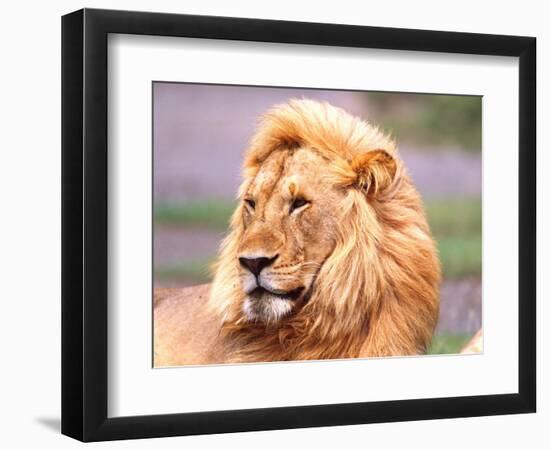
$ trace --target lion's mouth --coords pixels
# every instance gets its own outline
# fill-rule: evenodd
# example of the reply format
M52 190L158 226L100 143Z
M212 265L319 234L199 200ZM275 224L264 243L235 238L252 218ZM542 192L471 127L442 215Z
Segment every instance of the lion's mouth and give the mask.
M251 293L250 291L249 297L253 299L261 299L264 295L268 295L274 297L284 300L291 300L293 301L298 299L302 293L305 287L299 287L295 289L289 291L275 290L269 290L263 287L256 287Z

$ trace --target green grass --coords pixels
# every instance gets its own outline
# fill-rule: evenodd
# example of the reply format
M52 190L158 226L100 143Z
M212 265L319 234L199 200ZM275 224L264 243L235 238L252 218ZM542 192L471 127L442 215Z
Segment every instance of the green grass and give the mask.
M209 269L212 262L211 259L206 258L204 259L200 259L183 262L178 264L159 266L155 268L155 278L162 280L185 280L193 282L208 282L211 278Z
M379 92L364 94L366 105L375 106L376 122L381 125L382 129L391 135L398 136L400 142L407 142L430 147L445 145L452 146L457 146L469 151L481 151L482 99L478 96L462 96L440 95L396 94Z
M434 336L430 345L427 352L429 354L453 354L457 353L468 343L472 336L464 334L448 334L447 333L443 334Z
M431 230L438 244L439 253L445 278L459 278L467 276L481 276L481 199L442 199L426 201L426 209ZM226 200L206 200L179 204L158 204L155 209L155 220L157 224L192 228L197 227L214 231L224 231L227 227L230 216L235 206L234 202ZM166 279L181 278L196 281L207 281L209 277L207 268L210 258L200 260L190 261L175 265L157 268L156 273L159 278Z
M481 235L469 236L464 237L460 236L445 237L437 239L440 258L443 268L443 273L445 278L460 278L468 276L480 276L481 272Z
M433 234L437 236L460 235L479 235L481 231L482 220L481 215L481 200L469 198L454 199L439 199L426 202L426 210L431 230Z
M156 224L167 225L173 225L187 227L202 227L214 230L224 230L228 227L229 219L235 207L234 202L225 200L208 199L178 204L162 203L155 206L154 215Z
M228 200L207 199L178 204L160 203L155 208L155 222L162 225L167 224L185 227L189 226L200 225L217 230L225 230L235 206L235 202ZM481 229L481 201L477 199L439 199L426 202L426 209L432 232L437 235L462 234L470 233L479 234Z
M481 236L482 216L480 199L442 199L438 200L432 200L426 203L426 209L431 230L437 242L440 257L445 278L458 278L466 276L480 276L481 272L482 241Z

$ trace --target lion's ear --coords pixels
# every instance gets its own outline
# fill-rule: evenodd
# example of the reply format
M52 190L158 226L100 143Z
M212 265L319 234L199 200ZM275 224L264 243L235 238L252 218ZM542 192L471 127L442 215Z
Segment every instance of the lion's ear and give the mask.
M395 159L387 151L380 149L376 149L356 156L351 163L352 168L356 175L356 184L367 192L368 195L374 195L388 187L392 182L395 176L397 169L397 165Z

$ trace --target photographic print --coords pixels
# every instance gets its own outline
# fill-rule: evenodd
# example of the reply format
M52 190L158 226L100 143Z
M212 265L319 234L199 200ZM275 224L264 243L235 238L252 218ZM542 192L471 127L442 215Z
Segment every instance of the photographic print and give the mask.
M481 280L482 254L481 159L482 99L478 96L446 95L153 82L153 252L154 256L153 329L153 367L469 353L482 353L482 313Z
M83 9L62 17L62 433L83 441L92 441L346 425L536 412L536 39L532 37L126 11ZM403 383L404 374L415 383Z

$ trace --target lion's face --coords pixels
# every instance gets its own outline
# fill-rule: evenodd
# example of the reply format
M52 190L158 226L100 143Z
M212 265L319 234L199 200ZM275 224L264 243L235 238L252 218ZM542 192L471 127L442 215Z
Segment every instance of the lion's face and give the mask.
M287 104L275 106L263 116L245 154L238 204L231 219L229 232L221 245L208 305L210 312L219 316L222 326L220 334L233 362L272 361L417 354L426 348L437 320L440 271L435 247L429 231L420 197L405 169L393 141L376 128L330 105L306 100L290 100Z
M272 323L295 312L306 302L315 282L316 275L325 260L334 250L338 217L338 205L345 192L332 184L323 168L327 166L323 157L311 149L300 149L273 152L263 163L242 198L242 218L244 229L238 248L238 261L240 281L246 297L242 308L249 321Z

